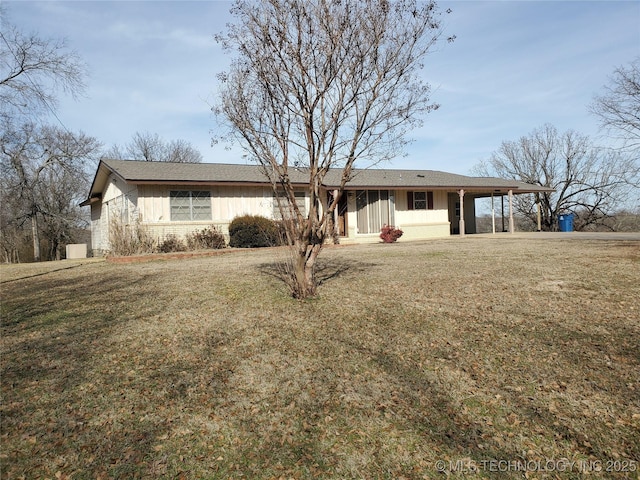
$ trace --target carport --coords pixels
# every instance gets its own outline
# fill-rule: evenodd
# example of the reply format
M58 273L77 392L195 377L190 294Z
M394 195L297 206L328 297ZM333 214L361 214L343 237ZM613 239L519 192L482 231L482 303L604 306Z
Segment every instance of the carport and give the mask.
M513 199L514 195L531 194L536 195L536 200L538 216L538 230L541 230L541 209L538 194L553 192L551 188L526 183L495 178L475 177L471 183L466 181L467 185L461 186L448 193L449 201L449 220L451 224L451 233L463 236L468 233L476 233L476 223L475 200L481 198L491 198L492 233L496 234L496 204L500 202L501 215L503 224L501 230L505 230L504 220L505 198L508 211L508 233L515 233Z

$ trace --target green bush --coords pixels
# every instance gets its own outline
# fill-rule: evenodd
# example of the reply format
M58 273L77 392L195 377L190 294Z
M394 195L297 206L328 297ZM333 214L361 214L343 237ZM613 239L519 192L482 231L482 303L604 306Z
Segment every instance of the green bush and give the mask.
M230 247L248 248L276 246L281 244L279 229L276 222L267 218L260 216L245 215L245 216L236 217L229 225Z
M200 231L198 231L188 234L186 238L187 246L189 250L208 249L222 249L226 247L226 243L224 235L216 228L218 227L212 225Z

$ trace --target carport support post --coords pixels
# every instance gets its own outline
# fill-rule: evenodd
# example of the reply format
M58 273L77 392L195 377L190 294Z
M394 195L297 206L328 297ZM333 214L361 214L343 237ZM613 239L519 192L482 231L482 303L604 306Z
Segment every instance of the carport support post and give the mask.
M459 232L460 236L464 236L465 234L464 208L464 195L465 191L462 189L459 190L460 206Z
M491 196L491 200L492 220L492 233L494 234L496 233L495 228L495 210L494 199L494 195L492 192Z
M512 235L514 232L514 228L513 207L512 203L513 197L513 190L509 190L508 192L509 208L509 231Z
M541 205L540 198L539 194L535 194L537 209L537 231L540 232L541 230Z

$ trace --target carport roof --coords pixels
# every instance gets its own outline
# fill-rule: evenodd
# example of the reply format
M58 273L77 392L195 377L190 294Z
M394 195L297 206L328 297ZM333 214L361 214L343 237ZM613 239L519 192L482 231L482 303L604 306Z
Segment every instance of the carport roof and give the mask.
M89 197L82 205L87 205L103 191L111 172L128 183L139 184L175 184L208 185L239 184L260 185L268 183L261 167L255 164L251 165L212 163L179 163L102 159L98 167L91 189ZM508 179L485 177L473 177L432 170L407 170L372 168L353 170L352 178L345 189L383 188L404 189L463 190L487 194L493 193L502 194L511 190L515 193L549 192L554 190L548 188ZM308 173L304 168L290 168L289 175L294 184L304 184L308 182ZM340 185L341 169L330 170L325 179L325 187L330 188Z

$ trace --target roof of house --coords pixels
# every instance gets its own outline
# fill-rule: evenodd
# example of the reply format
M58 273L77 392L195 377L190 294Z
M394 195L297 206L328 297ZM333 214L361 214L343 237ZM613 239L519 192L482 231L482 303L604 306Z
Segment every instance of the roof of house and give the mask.
M88 198L82 205L87 205L104 190L108 177L112 173L128 183L141 184L190 184L211 185L232 184L263 185L268 182L261 166L254 164L249 165L210 163L179 163L102 159L98 167ZM506 193L511 190L515 193L526 193L552 191L552 189L513 180L488 177L473 177L432 170L406 170L375 168L353 169L352 177L345 189L367 188L422 189L457 190L461 189L489 193ZM303 168L291 168L288 174L293 184L308 184L308 172ZM324 184L328 188L337 187L340 183L342 169L335 169L328 172Z

